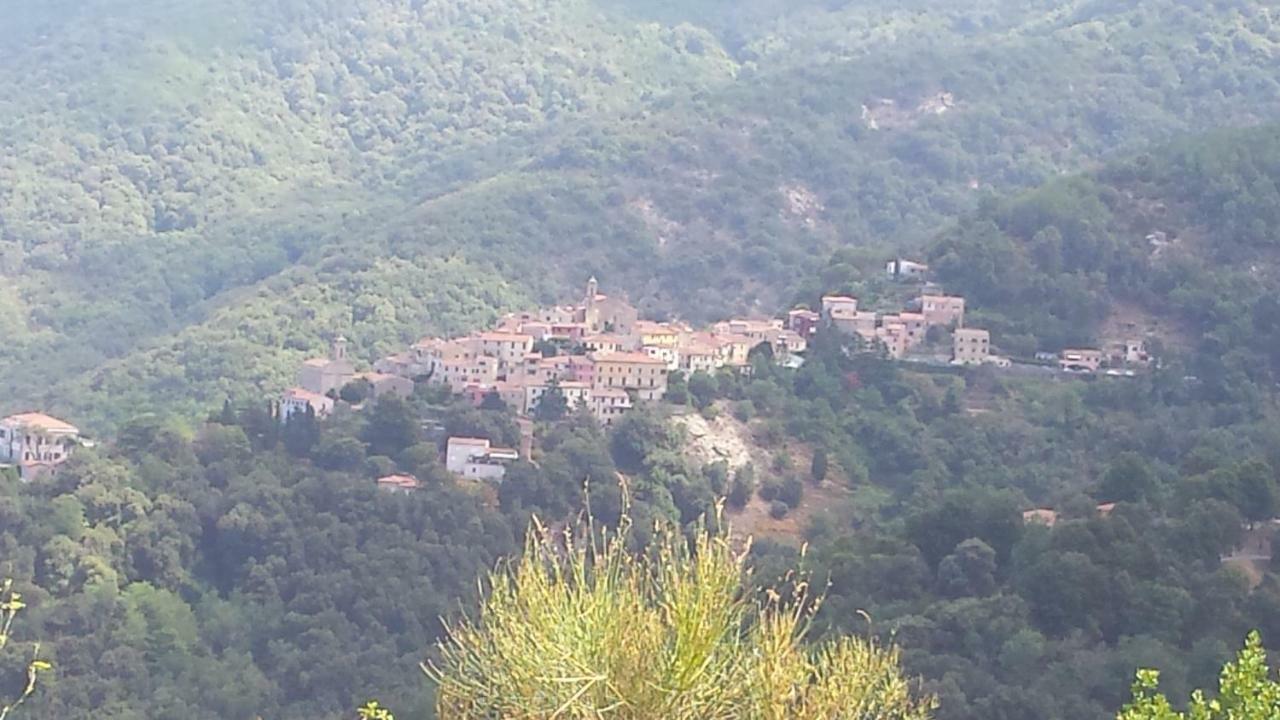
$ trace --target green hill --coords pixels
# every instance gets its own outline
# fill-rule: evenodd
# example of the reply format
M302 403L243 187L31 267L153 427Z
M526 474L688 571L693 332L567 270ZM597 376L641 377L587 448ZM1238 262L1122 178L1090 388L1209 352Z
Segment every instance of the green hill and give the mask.
M425 332L465 327L512 303L561 297L592 271L649 309L699 318L752 308L773 311L839 247L916 248L949 217L974 207L985 189L1015 189L1184 131L1253 122L1276 111L1274 44L1280 36L1262 2L1206 7L1196 3L942 3L653 3L579 0L330 3L312 0L99 3L4 3L21 22L1 47L0 77L11 90L0 103L0 240L6 284L0 292L0 393L5 408L39 404L104 429L136 410L180 407L183 412L280 388L296 361L337 331L356 338L365 359ZM397 281L420 271L417 291ZM269 333L255 317L283 327Z

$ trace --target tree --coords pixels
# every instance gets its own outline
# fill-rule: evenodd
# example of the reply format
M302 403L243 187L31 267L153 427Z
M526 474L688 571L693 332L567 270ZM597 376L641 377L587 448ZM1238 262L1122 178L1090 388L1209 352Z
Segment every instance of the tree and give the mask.
M697 530L691 544L675 527L659 527L650 552L634 556L628 549L628 521L616 533L587 526L577 542L565 546L557 534L536 526L530 531L523 556L508 570L490 574L491 592L474 620L465 617L454 623L435 660L423 668L438 687L437 716L457 720L508 717L584 719L607 715L622 720L718 718L824 720L855 717L882 720L926 720L935 704L931 698L914 698L902 673L897 649L848 635L813 648L804 646L808 600L803 588L795 588L792 602L764 599L744 587L746 553L735 552L725 534Z
M536 419L545 422L553 422L563 420L568 414L570 410L567 399L558 381L553 380L548 386L546 391L539 400L534 414Z
M995 574L997 567L995 551L987 544L980 540L971 538L959 544L953 553L944 558L939 565L938 572L939 587L944 594L953 597L973 596L982 597L994 592L996 585Z
M320 437L320 428L313 408L309 404L303 412L295 412L289 416L285 423L281 436L284 446L289 453L297 457L304 457L309 456Z
M698 409L703 409L709 406L715 399L719 391L719 384L714 376L703 371L698 371L688 377L688 390L694 401L695 405Z
M1277 510L1277 485L1274 472L1266 462L1258 460L1243 462L1235 468L1236 482L1237 506L1243 516L1251 522L1259 522L1273 518Z
M1196 690L1192 695L1186 712L1176 711L1166 696L1158 693L1159 671L1146 669L1138 671L1133 687L1133 700L1119 713L1118 720L1269 720L1280 716L1280 686L1273 678L1259 634L1252 631L1234 662L1228 663L1221 672L1218 696L1208 700L1202 690Z
M1137 502L1145 499L1155 489L1155 476L1146 460L1136 453L1124 453L1115 460L1104 474L1099 492L1099 499L1105 502Z
M417 414L407 402L396 396L388 394L378 399L368 417L368 422L363 433L363 438L368 445L370 454L377 455L395 456L418 442L422 435L421 424Z
M342 401L353 405L357 405L363 402L372 396L373 390L373 386L371 382L364 378L358 378L349 382L340 389L339 393L339 397Z
M828 472L828 457L825 448L820 447L815 449L811 462L810 477L814 484L821 484L825 479Z
M506 412L509 409L507 404L496 389L490 389L482 399L479 409L486 411Z

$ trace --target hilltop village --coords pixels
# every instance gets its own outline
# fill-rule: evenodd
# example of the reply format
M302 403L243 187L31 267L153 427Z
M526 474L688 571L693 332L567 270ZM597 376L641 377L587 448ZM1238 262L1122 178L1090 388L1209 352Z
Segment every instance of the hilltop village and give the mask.
M595 277L589 279L579 302L505 315L490 329L455 338L424 337L400 353L376 361L371 372L357 372L342 336L333 339L328 357L307 359L298 370L296 385L279 394L273 407L282 424L300 414L322 419L333 413L339 401L355 405L387 394L407 399L420 383L442 387L479 407L490 399L516 412L526 437L520 449L493 447L484 438L448 437L442 452L448 471L469 478L501 481L506 465L531 451L532 419L543 417L544 402L567 410L586 411L608 426L641 403L659 401L665 396L672 373L747 371L756 352L767 347L767 356L787 367L800 368L810 340L823 328L859 339L858 347L896 360L965 366L1013 367L1014 361L996 353L989 330L966 325L964 297L948 295L927 282L927 265L902 259L889 262L885 271L892 280L921 286L917 298L900 311L884 313L863 309L855 296L825 295L817 308L797 307L781 318L739 318L696 329L685 322L641 320L637 309L622 297L602 293ZM0 466L16 467L23 481L53 470L81 443L79 430L62 420L38 413L25 413L0 419ZM1037 356L1035 364L1071 373L1133 374L1132 368L1150 364L1144 339L1132 339L1107 349L1066 349L1056 356ZM412 490L416 482L410 477L390 476L378 482L389 490Z

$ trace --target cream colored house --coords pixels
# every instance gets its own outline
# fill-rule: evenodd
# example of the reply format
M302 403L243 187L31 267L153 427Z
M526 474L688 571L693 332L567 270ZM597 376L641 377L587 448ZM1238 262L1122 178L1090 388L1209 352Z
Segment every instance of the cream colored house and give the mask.
M357 379L363 379L369 383L372 397L377 398L386 395L391 395L402 398L408 398L413 394L414 384L412 380L401 376L386 373L372 372L357 375Z
M526 355L532 352L534 341L533 336L523 333L497 332L482 332L471 338L474 354L494 358L498 361L498 367L500 371L510 367L518 366Z
M17 465L20 479L28 481L66 461L80 442L80 432L75 426L46 414L33 412L13 415L0 420L0 463Z
M653 358L645 353L600 353L593 356L595 370L593 388L599 390L621 390L634 392L639 400L652 401L661 399L667 390L667 365L661 360Z
M615 389L593 389L591 397L591 409L598 421L605 425L609 425L633 408L630 396L625 390Z
M990 356L990 333L986 330L971 328L958 328L953 333L953 364L964 365L977 365L987 363Z
M957 296L925 294L920 297L921 313L927 326L940 326L963 327L965 308L965 298Z
M1068 372L1074 372L1093 373L1098 371L1101 367L1103 359L1103 353L1096 349L1067 349L1062 351L1059 363L1061 369Z

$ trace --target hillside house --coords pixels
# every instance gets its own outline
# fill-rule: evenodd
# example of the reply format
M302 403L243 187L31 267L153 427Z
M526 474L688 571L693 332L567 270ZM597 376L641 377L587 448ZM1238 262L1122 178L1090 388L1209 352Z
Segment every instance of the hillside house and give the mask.
M900 258L888 262L886 266L886 272L887 276L893 279L907 281L923 280L927 276L929 269L928 265Z
M615 353L635 349L632 339L614 334L593 334L583 338L583 345L588 352L606 352Z
M785 329L778 332L774 341L775 354L780 355L802 353L807 350L808 341L806 336L789 329Z
M413 394L415 386L413 381L405 377L393 374L378 372L357 374L356 379L365 381L369 383L371 394L371 398L375 399L387 395L398 397L404 399L409 397Z
M971 328L958 328L953 333L953 350L952 363L959 365L977 365L987 363L990 356L990 333L986 330Z
M664 362L642 353L601 353L593 356L595 370L593 389L615 389L634 392L638 399L646 401L661 400L667 389L667 368Z
M965 308L965 298L957 296L924 294L920 298L921 312L927 326L963 327Z
M1084 373L1096 373L1101 367L1103 359L1103 353L1096 349L1067 349L1062 351L1059 361L1060 369L1067 372Z
M810 338L817 333L822 321L822 317L819 313L803 308L792 309L788 314L787 327L803 337Z
M837 316L851 317L858 312L858 299L849 296L829 295L821 299L821 315L829 320L833 320Z
M281 423L285 423L296 414L305 414L309 408L317 419L329 416L333 412L335 405L334 398L299 387L294 387L285 391L280 398L279 418Z
M669 324L646 321L638 321L635 325L634 334L636 340L631 347L658 347L675 349L680 343L681 332Z
M572 381L564 381L557 384L565 400L569 411L571 412L581 407L591 407L592 389L588 383ZM532 414L536 412L543 398L551 389L554 385L549 384L527 385L523 388L525 393L520 411L524 414Z
M890 321L881 325L876 330L876 341L882 345L890 358L899 359L903 357L909 348L909 340L906 327L903 323Z
M343 336L339 336L332 341L329 357L311 359L304 362L298 376L298 386L310 392L322 395L327 395L339 390L353 379L355 374L354 368L347 358L347 341Z
M886 315L881 318L881 323L886 326L901 325L905 337L906 349L908 350L924 343L927 327L924 314L909 312L902 312L895 315Z
M526 333L496 332L481 332L471 338L472 350L475 355L493 358L498 361L497 370L502 371L518 365L533 349L534 338Z
M875 312L867 311L858 311L848 316L838 314L831 317L832 325L837 331L847 335L855 335L861 337L867 344L874 344L878 338L877 325L878 319Z
M477 438L452 437L447 440L446 453L446 469L450 472L468 478L491 481L501 481L505 476L507 465L519 459L518 452L512 449L491 447L490 440Z
M421 483L414 477L410 475L397 474L377 478L376 482L376 486L379 490L395 494L408 494L416 491L421 488Z
M591 396L591 408L594 415L599 422L605 425L609 425L627 412L633 407L630 396L625 390L611 389L593 389Z
M42 413L31 412L13 415L0 420L0 463L17 466L20 479L28 482L40 475L51 471L67 460L80 442L80 432L76 427L66 422Z
M410 379L420 374L419 369L414 361L411 351L392 355L382 358L374 363L374 372L389 375L393 375L401 378Z
M1150 363L1151 358L1148 352L1145 340L1131 338L1112 344L1109 360L1112 365L1146 365Z
M680 358L680 368L688 374L699 372L712 373L724 365L721 347L717 344L704 341L691 341L681 349Z
M658 346L643 346L641 351L653 358L662 361L670 372L679 369L681 355L680 350L674 347Z

